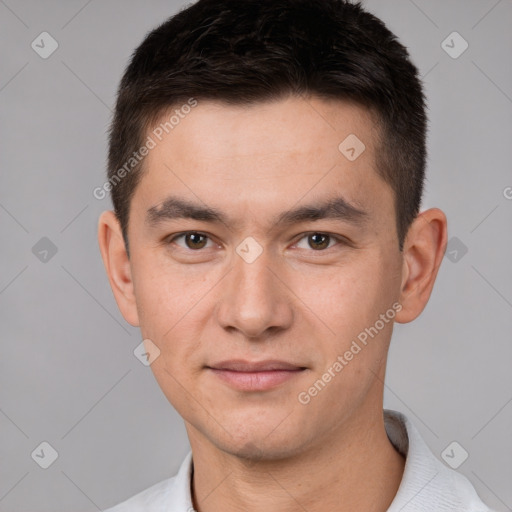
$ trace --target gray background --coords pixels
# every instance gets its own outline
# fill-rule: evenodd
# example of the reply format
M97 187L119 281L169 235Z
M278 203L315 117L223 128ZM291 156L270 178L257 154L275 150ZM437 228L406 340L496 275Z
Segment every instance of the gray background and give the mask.
M0 204L1 255L0 276L1 355L0 360L0 512L101 510L175 473L189 446L183 424L154 381L151 371L137 360L132 352L141 341L138 331L123 322L107 282L96 241L97 217L111 203L93 198L92 190L105 182L106 134L118 82L130 55L146 33L184 5L178 1L46 1L0 0L0 49L1 169ZM424 207L438 206L448 214L451 249L457 251L457 261L445 258L429 305L417 322L396 327L386 383L385 406L408 414L438 457L454 439L470 454L459 470L472 481L483 500L498 511L512 510L512 271L512 199L512 141L512 0L478 0L374 0L365 2L401 38L424 75L430 110L429 174ZM60 46L48 59L42 59L30 46L42 31L48 31ZM440 43L455 30L469 43L469 48L455 60L446 53ZM58 459L45 471L30 456L44 440L58 452ZM46 236L57 247L57 254L39 252Z

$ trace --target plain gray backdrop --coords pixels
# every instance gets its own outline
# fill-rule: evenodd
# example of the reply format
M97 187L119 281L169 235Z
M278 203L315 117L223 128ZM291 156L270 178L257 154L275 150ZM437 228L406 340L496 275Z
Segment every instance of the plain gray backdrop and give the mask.
M96 232L99 213L111 207L109 199L95 200L93 190L104 183L108 128L118 83L130 55L146 33L185 5L179 1L0 0L0 157L1 167L0 212L1 247L0 284L1 347L0 367L0 512L82 511L102 510L165 478L174 475L189 447L183 423L155 382L150 369L139 362L133 352L141 340L140 333L125 322L118 311L106 277L97 244ZM453 440L470 455L458 470L470 479L485 502L498 511L512 510L512 83L512 0L368 0L364 5L384 20L406 45L424 77L430 116L428 179L423 208L438 206L448 215L450 244L428 307L416 322L395 327L386 380L385 406L408 414L438 458ZM54 449L58 457L46 470L41 467L44 452L47 463Z

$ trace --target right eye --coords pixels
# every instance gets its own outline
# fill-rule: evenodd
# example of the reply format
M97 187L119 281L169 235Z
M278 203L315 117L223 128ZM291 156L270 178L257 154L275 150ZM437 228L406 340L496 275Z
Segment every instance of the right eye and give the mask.
M207 235L196 231L190 231L175 235L167 241L170 243L175 243L181 248L187 250L197 251L211 246L207 246L208 241L213 242L209 239ZM183 240L183 244L177 242L177 240Z

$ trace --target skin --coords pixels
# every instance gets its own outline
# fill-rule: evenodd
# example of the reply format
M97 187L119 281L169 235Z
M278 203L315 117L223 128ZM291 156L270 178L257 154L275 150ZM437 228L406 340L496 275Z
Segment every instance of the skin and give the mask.
M299 392L307 391L350 346L353 340L396 303L402 305L394 320L405 324L419 316L429 299L446 245L447 228L445 214L436 208L421 212L409 229L403 252L399 251L392 189L376 172L378 129L367 109L341 101L293 97L246 107L203 101L146 156L144 175L133 196L128 231L130 258L126 253L119 225L112 211L102 213L99 223L99 244L112 289L123 317L161 350L151 368L164 394L184 419L193 454L194 472L192 489L194 505L198 511L324 511L385 511L395 496L403 474L404 461L386 437L382 411L386 360L394 321L390 321L306 406L298 401ZM228 358L255 361L278 359L306 368L285 382L264 392L242 391L232 387L206 367ZM289 225L272 223L276 215L302 205L313 205L338 195L365 213L363 222L335 219L308 220ZM170 195L215 208L227 215L227 223L185 219L167 219L153 225L147 219L147 210L159 211L159 205ZM350 134L356 134L367 148L355 161L349 161L337 147ZM263 252L250 264L235 251L246 237L254 237ZM207 234L200 249L184 237L170 239L188 230ZM307 236L315 233L332 235L330 239Z

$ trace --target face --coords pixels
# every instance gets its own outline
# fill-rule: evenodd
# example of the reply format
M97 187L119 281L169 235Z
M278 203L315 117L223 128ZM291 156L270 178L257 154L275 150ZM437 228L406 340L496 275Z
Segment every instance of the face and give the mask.
M115 294L123 314L161 352L150 366L162 390L185 421L191 442L206 443L230 453L251 457L255 451L269 458L283 457L309 449L327 439L352 418L363 418L381 404L385 362L393 324L408 273L397 239L393 190L376 174L377 134L374 120L365 109L344 102L293 98L245 107L202 101L150 151L144 162L145 173L132 198L128 235L131 258L124 263L125 292Z

